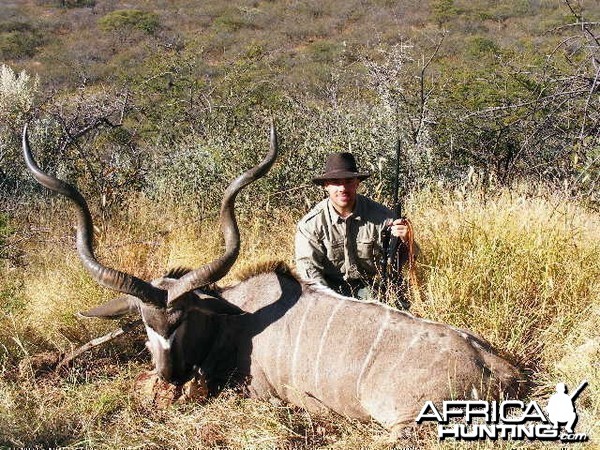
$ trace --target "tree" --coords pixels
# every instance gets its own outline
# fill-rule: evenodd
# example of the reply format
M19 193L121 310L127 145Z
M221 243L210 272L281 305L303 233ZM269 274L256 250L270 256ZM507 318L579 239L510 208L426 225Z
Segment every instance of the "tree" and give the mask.
M435 22L441 27L457 15L458 11L454 4L454 0L434 0L431 5L432 15Z

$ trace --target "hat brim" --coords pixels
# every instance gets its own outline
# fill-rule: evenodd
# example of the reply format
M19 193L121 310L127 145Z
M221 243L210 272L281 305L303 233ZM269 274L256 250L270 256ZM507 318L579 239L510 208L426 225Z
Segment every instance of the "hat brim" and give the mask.
M334 172L331 172L312 178L314 184L322 186L326 181L336 179L340 179L357 178L361 181L371 176L371 173L361 173L345 171L338 171Z

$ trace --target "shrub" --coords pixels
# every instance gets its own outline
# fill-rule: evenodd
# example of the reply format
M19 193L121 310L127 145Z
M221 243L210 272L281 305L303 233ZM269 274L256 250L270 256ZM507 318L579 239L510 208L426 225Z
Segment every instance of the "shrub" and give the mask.
M332 62L336 60L340 54L342 47L341 45L330 41L325 40L321 40L315 42L308 46L307 50L312 60L318 62Z
M434 0L431 5L432 13L432 17L436 23L440 26L453 19L458 13L458 11L454 3L454 0Z
M39 81L38 77L32 77L23 71L19 74L15 73L13 69L3 63L0 67L0 120L5 124L12 124L19 121L23 115L27 114L32 107L34 96L38 89Z
M39 81L37 77L33 78L23 71L19 74L15 73L9 66L2 64L0 68L0 202L9 196L14 195L13 188L21 178L22 168L18 137L25 118L30 112L33 107L34 98L38 90Z
M60 7L65 8L74 8L93 7L97 4L95 0L60 0L57 2Z
M107 14L98 21L98 24L103 31L118 31L137 30L152 35L158 30L160 24L159 17L156 13L132 9L127 10L117 10Z
M31 57L36 54L38 48L44 41L43 35L29 23L14 21L0 23L0 59L9 60L19 59Z
M467 50L468 55L472 57L477 58L484 54L493 54L499 51L499 47L492 39L482 36L475 36L469 39Z
M234 32L244 28L256 29L261 27L256 20L256 15L251 12L235 8L228 8L212 22L218 31Z

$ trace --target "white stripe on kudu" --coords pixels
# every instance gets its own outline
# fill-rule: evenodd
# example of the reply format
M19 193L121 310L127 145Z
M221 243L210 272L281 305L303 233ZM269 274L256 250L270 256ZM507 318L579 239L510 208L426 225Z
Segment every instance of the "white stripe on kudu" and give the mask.
M332 310L325 327L323 330L320 340L318 352L316 356L315 363L315 392L321 394L322 391L320 387L320 364L323 352L329 331L333 322L333 320L340 308L346 304L344 301L339 301Z
M361 395L360 391L362 380L366 371L371 364L376 351L383 336L386 328L389 321L390 315L390 309L385 308L385 315L380 325L376 336L371 345L363 363L361 370L357 379L356 390L357 399L361 399Z
M146 330L149 342L154 348L159 347L163 350L169 350L171 347L176 334L177 329L170 335L168 339L166 339L149 326L146 324Z
M299 355L299 351L302 345L304 335L303 331L305 323L307 318L313 310L314 300L309 306L305 307L305 309L300 322L297 333L292 354L291 371L291 379L292 385L296 385L297 379L297 371Z

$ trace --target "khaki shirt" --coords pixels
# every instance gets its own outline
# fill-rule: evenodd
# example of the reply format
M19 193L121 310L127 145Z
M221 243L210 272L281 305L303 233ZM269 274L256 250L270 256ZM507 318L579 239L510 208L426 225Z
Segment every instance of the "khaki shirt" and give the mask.
M364 196L357 195L355 211L344 220L336 211L328 198L322 201L298 222L295 241L296 261L297 271L302 278L319 282L335 289L345 283L359 282L366 285L372 284L383 254L381 234L387 221L393 219L394 215L390 209ZM392 238L391 246L395 245L396 238Z

